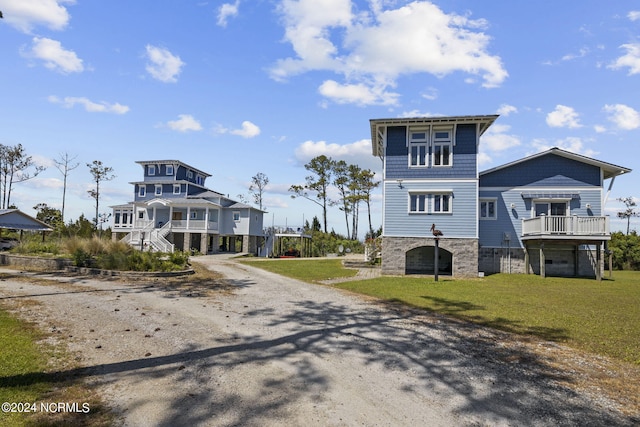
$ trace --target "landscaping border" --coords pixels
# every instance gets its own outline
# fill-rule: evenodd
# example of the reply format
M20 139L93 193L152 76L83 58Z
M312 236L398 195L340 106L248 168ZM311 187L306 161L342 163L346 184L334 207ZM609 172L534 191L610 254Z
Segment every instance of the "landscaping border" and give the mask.
M132 271L104 270L95 268L77 267L72 265L73 260L66 258L53 258L29 256L0 253L0 265L21 267L39 269L37 270L58 271L63 270L69 272L89 275L110 277L139 278L170 277L176 277L194 274L194 270L190 268L185 270L165 272L144 272Z

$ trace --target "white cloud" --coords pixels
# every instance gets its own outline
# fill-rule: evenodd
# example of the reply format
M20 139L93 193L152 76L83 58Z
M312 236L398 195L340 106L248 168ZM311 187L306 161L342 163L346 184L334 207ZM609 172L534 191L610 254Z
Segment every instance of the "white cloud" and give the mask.
M236 0L235 3L226 3L220 6L219 10L218 8L217 25L222 27L226 27L227 23L229 17L236 17L238 14L238 10L240 1Z
M296 148L294 155L297 162L301 165L308 163L311 159L320 155L325 155L336 160L343 160L350 164L356 164L364 169L370 169L375 172L381 171L381 164L380 159L372 155L371 141L368 138L349 144L342 145L334 143L328 143L325 141L305 141Z
M248 121L243 121L241 129L228 129L222 126L218 126L216 130L217 133L224 134L228 133L229 134L240 136L244 138L252 138L258 136L261 132L260 128L252 122Z
M260 128L256 125L249 121L242 121L242 129L231 130L230 132L231 134L240 136L244 138L252 138L258 136L261 132Z
M65 74L80 72L84 71L83 61L77 57L76 53L70 50L65 50L59 41L54 40L47 38L33 37L31 50L22 54L26 57L38 59L43 61L46 68Z
M626 55L621 56L613 63L608 66L608 68L617 69L625 67L629 67L628 75L640 74L640 43L631 43L625 44L620 46L627 51Z
M481 151L478 155L478 164L479 166L483 166L491 164L493 160L492 159L487 153Z
M153 78L165 83L173 83L177 82L177 77L180 73L182 68L185 64L180 58L179 56L174 55L167 49L150 45L146 45L146 51L147 57L149 61L146 66L146 69Z
M630 11L627 15L627 16L631 21L635 21L640 20L640 11Z
M597 133L603 133L607 131L606 127L601 125L594 125L594 131Z
M538 152L546 151L554 147L562 148L561 149L583 155L589 157L595 157L598 153L598 152L585 147L581 138L575 137L568 137L568 138L556 140L554 143L550 143L543 139L536 139L531 143L536 150Z
M436 100L438 97L438 92L437 88L431 87L429 87L423 92L421 94L422 97L428 100Z
M74 5L76 0L0 0L0 9L3 13L6 22L24 33L31 33L34 27L39 25L43 25L52 30L61 30L65 28L69 22L70 16L67 10L63 5L66 4Z
M48 98L49 102L56 104L60 104L66 108L71 108L77 105L83 106L87 112L95 112L119 114L124 114L129 111L129 107L118 103L112 104L103 101L98 103L92 101L84 97L66 97L62 99L55 96L49 96Z
M605 112L609 113L608 119L616 125L619 129L628 130L636 129L640 127L640 113L634 109L624 104L617 104L613 105L605 105L603 109Z
M503 104L498 108L497 113L498 114L502 116L508 116L512 113L517 113L518 109L514 106L507 104Z
M482 78L484 87L495 87L500 85L508 75L498 56L490 55L487 50L491 38L481 31L487 26L485 20L472 20L465 16L444 13L440 8L428 1L414 1L400 8L383 10L383 6L391 2L371 1L371 11L354 14L355 4L349 0L282 0L280 8L285 26L285 40L291 44L296 56L278 60L271 70L271 77L278 81L312 70L328 70L344 76L350 82L342 84L333 82L333 88L343 93L348 87L352 92L349 96L338 96L337 100L359 104L371 102L371 94L385 94L387 87L395 87L396 81L401 75L427 73L440 77L458 71ZM323 89L325 93L330 89L325 81ZM362 85L370 87L369 91L361 90Z
M546 119L546 123L551 127L557 127L578 128L582 126L579 122L578 113L571 107L566 106L562 105L557 105L555 110L547 115Z
M357 84L341 84L332 80L326 80L318 89L319 93L339 104L343 104L352 103L360 105L397 105L399 94L384 91L384 87L371 87L361 83Z
M193 116L186 114L180 114L178 120L172 121L168 121L167 125L170 129L181 132L196 131L202 130L202 126Z
M481 138L481 142L480 146L483 151L487 150L495 152L498 151L502 151L522 144L520 140L517 136L506 134L510 130L510 126L501 124L493 124Z

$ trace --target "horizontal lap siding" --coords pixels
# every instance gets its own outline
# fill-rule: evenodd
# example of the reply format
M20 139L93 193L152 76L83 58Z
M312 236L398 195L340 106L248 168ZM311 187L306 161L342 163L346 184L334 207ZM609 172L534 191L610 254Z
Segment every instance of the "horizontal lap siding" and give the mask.
M508 186L513 187L529 185L559 187L579 187L600 186L600 168L574 160L565 158L552 153L520 163L515 165L486 174L480 174L480 187L501 187Z
M481 187L479 194L480 199L487 198L497 198L497 220L479 220L479 242L481 246L490 247L498 247L507 246L507 242L503 238L503 232L511 233L510 247L523 247L520 239L522 232L522 219L532 218L532 200L523 198L521 193L532 192L551 193L558 192L579 194L579 198L572 199L569 203L570 215L587 216L602 216L602 193L600 187L590 188L580 187L574 188L562 187L561 191L556 190L552 187L521 187L502 191L496 190L488 190ZM510 208L512 203L514 207Z
M385 185L384 218L384 235L399 237L422 237L431 236L430 228L433 223L444 233L445 237L470 238L475 238L477 234L476 183L472 182L448 181L426 182L403 182L401 189L395 181L386 181ZM429 192L433 190L453 190L452 214L409 214L409 191Z

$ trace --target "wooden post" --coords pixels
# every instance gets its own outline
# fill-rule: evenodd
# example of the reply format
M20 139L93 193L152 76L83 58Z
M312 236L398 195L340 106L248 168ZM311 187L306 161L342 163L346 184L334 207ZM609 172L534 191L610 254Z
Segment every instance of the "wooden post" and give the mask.
M541 242L539 251L540 253L540 261L539 259L540 267L540 274L541 278L545 278L546 277L546 273L545 269L546 267L544 249L544 243L542 243Z
M530 258L528 248L529 247L525 244L524 248L524 252L525 260L524 258L525 266L525 272L527 275L531 273L530 268Z
M602 277L602 268L601 263L602 259L601 252L601 243L597 243L596 246L596 279L597 281L601 281Z
M437 282L439 278L438 274L439 266L439 238L435 238L434 259L434 280Z

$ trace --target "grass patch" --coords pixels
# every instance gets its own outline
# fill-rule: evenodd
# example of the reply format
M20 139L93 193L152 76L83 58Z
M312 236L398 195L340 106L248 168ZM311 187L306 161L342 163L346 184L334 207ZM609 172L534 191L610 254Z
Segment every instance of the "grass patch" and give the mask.
M357 270L344 268L341 259L334 259L309 260L289 259L264 260L242 259L240 262L288 277L312 283L318 283L325 280L329 280L344 277L352 277L357 274Z
M26 413L0 411L0 425L9 427L16 426L46 426L63 425L106 426L111 424L112 416L96 395L76 378L62 378L55 373L56 369L65 369L69 358L59 346L43 343L47 336L34 325L20 320L0 307L0 371L0 402L19 403L36 403L37 412ZM44 413L40 411L40 403L53 403L55 402L78 403L81 408L83 403L89 404L90 413Z
M640 272L628 271L617 271L612 280L597 281L592 279L548 277L544 279L534 275L518 275L498 274L479 279L458 280L446 279L436 282L430 277L386 276L374 279L337 283L335 287L375 297L388 302L401 303L514 333L536 336L546 340L565 343L573 347L635 364L640 364ZM340 260L285 260L281 261L258 261L250 264L290 277L310 282L345 276L347 271L355 274L355 270L347 270L342 267Z
M515 333L534 335L547 340L566 343L584 350L640 365L640 272L616 272L614 280L596 281L592 279L566 278L542 278L532 275L518 275L496 274L483 279L442 281L434 283L433 279L402 277L383 277L371 280L336 284L340 288L377 297L389 301L399 302Z

